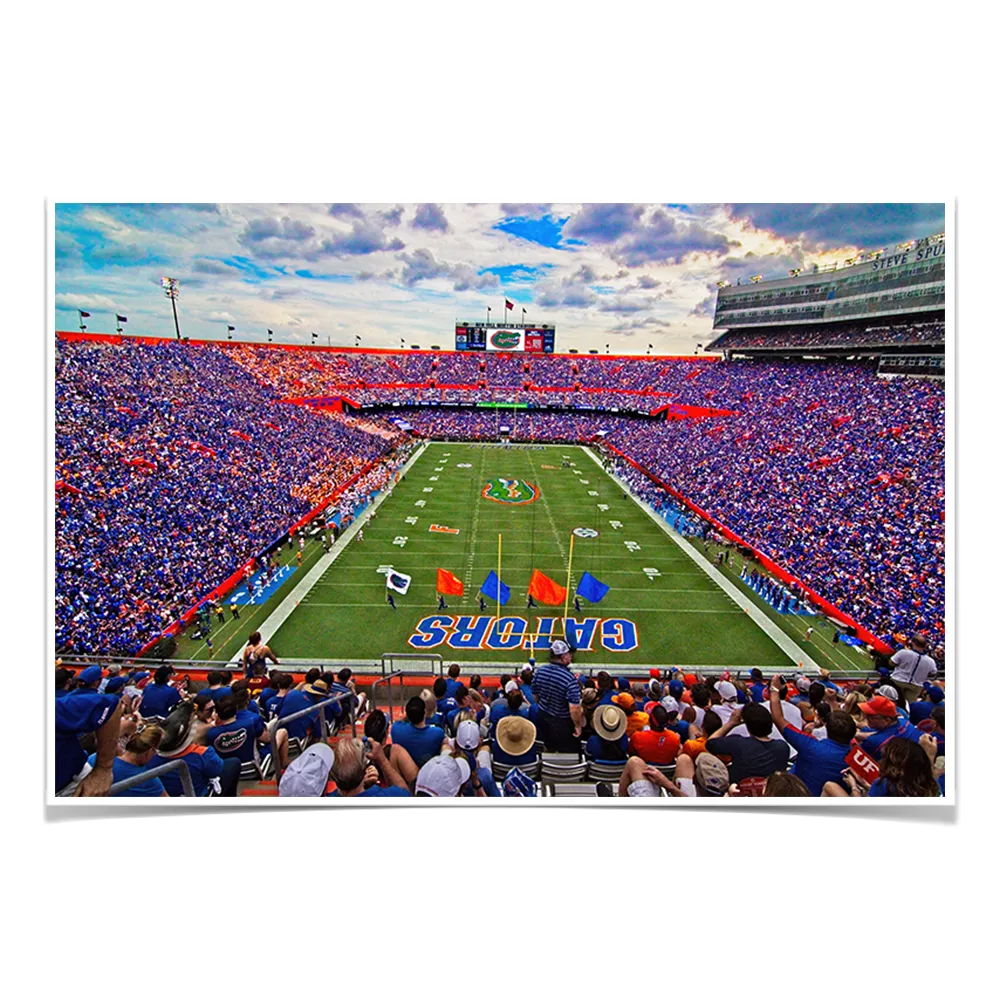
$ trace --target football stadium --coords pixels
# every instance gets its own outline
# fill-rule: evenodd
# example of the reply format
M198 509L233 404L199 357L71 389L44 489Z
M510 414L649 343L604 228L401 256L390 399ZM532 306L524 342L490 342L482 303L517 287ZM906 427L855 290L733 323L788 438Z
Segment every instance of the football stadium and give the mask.
M444 345L355 346L237 334L228 319L225 339L182 335L185 279L163 277L153 295L173 330L145 330L122 309L99 331L97 309L77 308L77 329L56 329L54 347L55 796L270 801L291 797L654 797L666 803L746 797L945 797L945 233L929 232L832 262L822 258L774 273L767 268L713 281L710 334L689 353L630 352L610 332L598 348L565 348L559 308L537 324L503 283L480 319L458 318L429 332ZM289 219L270 241L298 239Z

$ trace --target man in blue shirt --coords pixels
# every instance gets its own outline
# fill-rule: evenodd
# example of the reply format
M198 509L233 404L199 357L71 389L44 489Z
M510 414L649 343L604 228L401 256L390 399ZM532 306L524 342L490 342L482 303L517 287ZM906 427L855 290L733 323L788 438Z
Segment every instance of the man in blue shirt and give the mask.
M753 702L764 702L767 697L767 686L762 675L762 671L758 668L753 668L750 672L750 680L749 691L750 697Z
M909 722L899 717L896 704L891 700L883 696L877 696L859 706L866 716L868 728L859 734L862 738L861 749L875 760L880 760L883 744L895 737L902 737L918 744L922 733Z
M527 665L522 670L520 676L520 690L526 702L530 705L535 704L532 686L535 662L533 657L527 661Z
M512 716L519 716L527 720L530 719L530 709L525 703L520 690L515 687L507 696L503 703L496 703L491 707L489 723L489 738L494 739L498 723L504 718Z
M463 686L459 680L461 669L458 664L452 664L448 669L448 676L445 680L445 698L457 698L456 692L460 686Z
M406 705L406 719L395 722L391 730L392 744L404 747L413 759L415 765L419 768L429 760L440 753L445 736L443 729L425 724L425 704L418 695L409 699Z
M101 669L95 666L86 668L79 676L84 685L55 701L55 789L57 795L104 795L113 782L113 766L116 754L121 708L119 696L97 694L96 687L101 678ZM88 765L88 755L80 745L79 736L96 733L98 748L94 765Z
M144 688L139 707L140 714L145 718L166 718L174 707L183 700L178 689L169 686L168 681L173 672L173 668L166 666L161 666L154 674L153 681Z
M917 726L922 722L930 718L933 710L938 704L943 706L945 693L939 686L927 683L924 689L924 700L920 700L911 702L909 708L910 721Z
M215 710L219 723L210 729L205 738L206 743L215 749L223 761L234 756L242 765L255 761L255 742L267 733L264 723L258 714L247 711L237 711L236 697L228 694L217 701Z
M556 752L579 752L579 740L584 724L580 685L569 666L572 661L572 651L565 641L556 638L551 645L549 662L536 670L533 680L533 692L538 708L536 723L539 734L549 750Z
M442 677L438 677L434 682L432 689L434 695L437 702L437 711L444 717L454 709L458 707L456 699L448 694L447 681Z
M595 710L592 721L595 734L588 738L586 745L586 757L597 762L618 763L628 760L628 737L627 732L628 720L625 712L616 705L599 705Z
M842 773L847 766L846 758L856 734L857 727L850 715L840 710L831 711L827 721L827 739L819 740L785 721L782 709L781 692L783 681L779 675L771 680L770 693L770 708L772 720L784 739L798 753L792 771L806 786L812 796L821 796L825 782L831 781L845 787Z

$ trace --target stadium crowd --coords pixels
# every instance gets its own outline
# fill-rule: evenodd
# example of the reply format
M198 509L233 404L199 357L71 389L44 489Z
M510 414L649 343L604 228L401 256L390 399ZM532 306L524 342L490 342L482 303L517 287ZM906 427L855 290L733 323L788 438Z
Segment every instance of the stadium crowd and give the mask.
M56 358L56 649L132 654L248 559L265 548L335 488L390 451L402 434L387 424L383 434L370 433L343 419L293 406L276 406L274 392L260 385L217 349L176 344L127 346L61 342Z
M930 321L887 326L877 326L869 323L832 327L828 326L810 327L810 326L743 329L729 330L709 344L710 350L769 349L872 347L938 344L945 343L945 327L942 321Z
M569 755L572 780L590 780L597 795L654 796L936 797L945 791L945 689L922 635L914 635L874 680L836 682L828 675L765 678L755 667L748 676L653 670L641 678L578 673L570 646L555 639L544 663L530 661L488 686L478 674L464 678L457 663L406 702L403 716L394 720L370 704L348 667L336 673L312 669L301 681L276 666L266 675L267 649L257 632L248 639L247 678L217 670L197 692L164 665L151 678L146 671L90 666L76 673L56 663L55 791L61 796L106 795L113 783L136 778L158 766L183 759L197 796L238 795L241 780L259 781L274 766L279 796L501 797L538 795L547 753ZM183 794L182 778L175 769L120 791L123 796L177 796ZM364 740L348 733L352 715L363 719Z
M420 435L493 440L505 425L512 440L591 441L598 435L668 483L889 643L896 629L927 631L935 650L943 643L944 570L944 393L941 384L903 379L878 380L871 365L761 361L725 364L713 361L489 354L485 357L446 355L453 371L483 367L489 385L514 385L511 389L461 390L456 399L525 398L516 388L527 364L548 382L569 375L600 391L560 393L556 398L575 412L464 410L398 405L385 415L406 418ZM60 343L56 376L56 590L57 648L132 653L323 498L404 438L389 422L371 413L359 420L277 403L285 394L329 394L342 385L424 378L436 363L434 354L375 354L282 350L255 345L221 345ZM626 400L661 405L664 396L626 396L621 389L640 385L683 403L735 409L736 416L714 420L642 421L613 412L580 411L583 405L610 409ZM352 508L391 474L377 471L344 497L343 509ZM413 404L414 390L382 388L380 402Z

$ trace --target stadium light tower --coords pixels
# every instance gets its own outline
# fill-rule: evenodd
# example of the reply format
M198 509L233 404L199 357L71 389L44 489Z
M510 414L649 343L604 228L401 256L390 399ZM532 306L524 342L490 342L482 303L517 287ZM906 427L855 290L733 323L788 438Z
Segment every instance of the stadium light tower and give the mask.
M181 341L177 311L176 306L176 301L179 294L179 280L169 277L162 277L160 283L164 290L166 295L171 301L175 326L176 340Z

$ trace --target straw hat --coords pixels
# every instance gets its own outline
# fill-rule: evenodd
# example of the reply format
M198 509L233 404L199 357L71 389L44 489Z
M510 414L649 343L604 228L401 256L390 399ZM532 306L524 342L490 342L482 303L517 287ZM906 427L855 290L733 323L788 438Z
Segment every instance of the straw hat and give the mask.
M625 712L616 705L608 704L598 707L593 716L592 724L595 731L602 739L613 742L621 738L626 732L628 721Z
M324 698L329 697L329 688L325 681L318 679L310 685L306 685L303 689L305 693L317 695Z
M523 755L531 750L536 740L536 728L534 724L522 716L505 716L497 724L495 736L498 745L504 753L514 757Z

